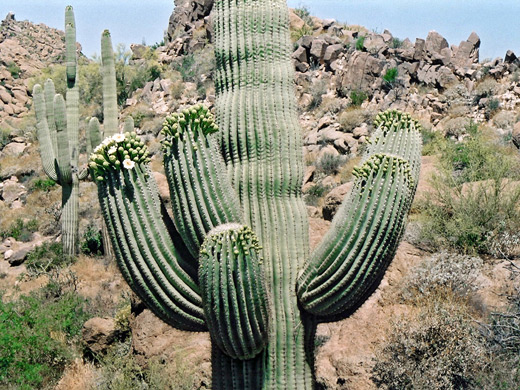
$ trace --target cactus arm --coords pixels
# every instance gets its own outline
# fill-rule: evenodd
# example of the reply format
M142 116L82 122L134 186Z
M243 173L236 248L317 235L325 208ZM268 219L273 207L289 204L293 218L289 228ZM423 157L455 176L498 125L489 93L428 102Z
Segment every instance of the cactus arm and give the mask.
M195 281L183 267L182 252L175 247L162 218L157 188L147 165L147 150L143 148L136 152L135 145L139 142L134 134L127 136L119 135L124 141L119 142L107 138L104 144L90 159L91 175L96 178L101 206L118 263L127 282L147 305L164 321L180 329L201 331L206 329L199 289Z
M105 137L112 136L118 132L118 121L117 98L116 86L115 63L110 33L107 29L102 33L101 44L102 72L103 76L103 103L104 125L104 133Z
M55 120L57 131L58 152L57 159L59 168L60 182L63 186L63 183L72 183L72 172L70 162L69 142L67 128L67 120L65 102L61 95L57 94L54 98L54 104Z
M37 83L33 89L33 98L35 109L37 125L37 131L40 147L40 153L42 160L43 168L48 177L58 183L59 178L56 169L56 158L52 142L52 137L47 119L46 110L46 105L45 96L41 86ZM54 124L54 117L53 119L53 126Z
M357 177L352 190L343 203L333 221L331 228L311 257L298 281L297 294L302 308L325 321L336 320L347 316L356 310L377 287L396 251L417 184L420 164L420 152L421 144L420 135L414 123L397 123L386 130L382 125L375 133L372 142L360 168L354 170Z
M88 138L87 143L89 152L89 156L92 152L97 146L101 144L102 138L101 128L99 120L95 117L90 119L88 126Z
M123 131L124 133L129 132L133 132L134 130L134 122L133 117L129 116L125 119L124 123L124 127Z
M174 220L178 230L194 257L198 257L200 247L207 233L215 227L232 222L240 222L241 218L240 205L227 176L226 168L223 160L219 153L216 141L212 135L217 129L212 116L207 109L201 105L197 105L180 113L167 117L164 123L162 132L165 136L163 142L165 174L168 180L171 196Z
M208 234L201 249L199 278L202 292L205 317L212 340L230 357L238 359L251 359L263 350L267 342L267 324L268 320L267 309L268 304L259 252L260 248L256 235L248 228L239 224L225 224L214 229Z
M47 124L48 124L51 137L51 145L53 153L56 156L58 152L57 139L57 132L55 123L54 112L54 97L56 93L54 84L51 79L47 79L44 85L44 93L46 110Z

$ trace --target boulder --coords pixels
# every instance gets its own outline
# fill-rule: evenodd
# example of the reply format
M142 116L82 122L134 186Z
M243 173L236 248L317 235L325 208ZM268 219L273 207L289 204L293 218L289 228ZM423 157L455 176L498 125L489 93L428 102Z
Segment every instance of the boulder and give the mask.
M298 30L302 29L305 25L305 22L295 13L293 9L289 9L289 18L290 28L293 30Z
M340 54L343 50L343 45L341 44L335 44L328 46L324 54L323 60L328 64L332 63L334 61L338 58Z
M311 49L310 50L310 55L316 59L321 62L322 61L326 51L328 44L325 40L320 38L317 38L312 41Z
M119 335L119 332L116 328L115 322L113 318L102 318L97 317L89 319L83 326L82 333L83 341L87 350L94 354L104 353L113 343Z
M376 53L380 51L382 49L388 48L388 46L385 41L384 37L378 34L372 34L374 35L369 35L365 38L363 42L363 46L365 50L372 53Z
M339 186L335 188L327 194L324 201L324 205L322 210L323 218L326 220L331 221L349 190L353 187L353 182L349 182Z
M10 250L13 252L8 256L6 257L8 250L4 255L4 257L9 263L12 267L22 265L20 264L24 263L32 249L32 244L28 245L25 245L20 248L16 250Z
M435 31L430 31L427 36L425 43L425 47L428 55L433 56L436 54L440 55L442 50L450 47L447 41L442 35Z
M476 33L472 32L466 41L462 41L456 50L452 59L452 63L456 66L461 67L468 67L475 63L478 63L479 59L479 55L480 39Z
M293 58L296 60L301 63L307 63L309 62L308 58L307 51L304 46L299 46L292 55L292 59Z
M29 146L28 144L16 142L12 142L8 144L2 149L2 150L1 154L7 156L19 157L20 156L26 151Z

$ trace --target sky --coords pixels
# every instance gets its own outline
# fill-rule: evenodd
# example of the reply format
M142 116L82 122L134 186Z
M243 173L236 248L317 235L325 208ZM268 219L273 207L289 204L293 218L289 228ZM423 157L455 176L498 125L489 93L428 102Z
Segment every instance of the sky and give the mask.
M303 6L309 9L311 14L323 18L332 18L344 23L362 25L374 31L381 32L386 28L396 37L403 39L407 37L413 42L418 38L425 38L430 30L435 30L445 37L449 43L457 45L474 31L481 37L480 59L502 57L509 48L520 56L520 34L518 33L520 16L520 0L288 0L288 5L294 8ZM9 12L14 12L17 20L29 20L35 23L44 23L52 27L63 29L64 10L66 5L70 4L74 6L77 28L77 38L83 48L83 53L89 57L100 52L100 37L103 30L107 28L111 31L113 44L124 43L128 49L131 43L145 43L150 45L162 40L174 7L172 0L0 0L0 20Z

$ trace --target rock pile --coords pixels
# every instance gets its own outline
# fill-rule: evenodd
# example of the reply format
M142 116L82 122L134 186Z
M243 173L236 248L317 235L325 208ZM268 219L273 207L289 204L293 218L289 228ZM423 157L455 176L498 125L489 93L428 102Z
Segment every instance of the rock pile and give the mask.
M21 117L30 110L30 98L31 94L29 82L29 78L39 74L42 68L59 61L64 54L64 33L43 24L36 24L26 21L16 21L14 14L9 13L0 25L0 126L7 117ZM79 45L78 50L82 50Z

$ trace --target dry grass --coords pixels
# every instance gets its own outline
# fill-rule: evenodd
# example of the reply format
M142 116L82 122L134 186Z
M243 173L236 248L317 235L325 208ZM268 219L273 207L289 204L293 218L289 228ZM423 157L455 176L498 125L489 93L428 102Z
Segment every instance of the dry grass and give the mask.
M75 359L71 365L66 368L62 377L55 388L55 390L80 390L95 389L95 384L96 372L93 364L84 361L80 359Z

